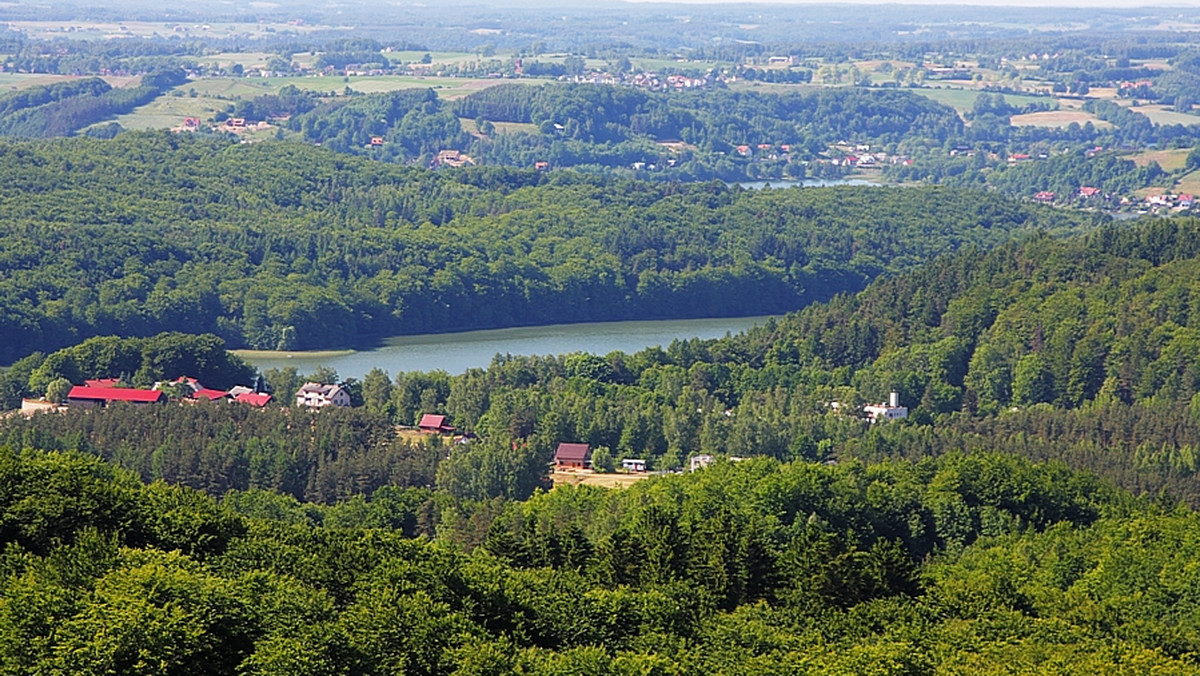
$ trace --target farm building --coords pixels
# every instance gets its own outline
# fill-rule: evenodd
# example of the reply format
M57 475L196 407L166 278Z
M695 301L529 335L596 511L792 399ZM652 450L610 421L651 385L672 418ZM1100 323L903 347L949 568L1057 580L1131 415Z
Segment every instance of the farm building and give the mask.
M560 443L555 454L555 465L559 467L573 467L582 469L590 467L591 453L589 445L582 443Z

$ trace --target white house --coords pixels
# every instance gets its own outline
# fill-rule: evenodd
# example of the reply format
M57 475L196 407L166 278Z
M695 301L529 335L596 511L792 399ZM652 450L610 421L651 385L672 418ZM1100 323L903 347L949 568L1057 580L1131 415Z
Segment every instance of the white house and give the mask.
M625 471L639 473L647 472L647 465L645 459L624 459L622 462L622 467Z
M330 405L346 407L352 406L350 395L341 385L328 385L312 382L304 384L296 393L296 405L311 408L319 408Z
M863 407L864 412L872 423L883 421L897 420L906 418L908 413L908 408L899 405L898 393L890 392L888 403L873 404L869 404Z

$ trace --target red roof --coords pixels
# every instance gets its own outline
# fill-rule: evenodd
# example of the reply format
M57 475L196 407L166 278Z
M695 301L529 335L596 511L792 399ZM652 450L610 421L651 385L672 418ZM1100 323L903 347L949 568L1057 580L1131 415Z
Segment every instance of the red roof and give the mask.
M118 386L120 382L120 378L105 378L101 379L85 379L85 385L89 387L112 388Z
M272 395L264 393L249 392L245 392L234 397L236 402L247 404L258 407L264 407L273 399Z
M193 394L194 398L200 399L215 400L228 397L229 393L227 391L223 391L211 389L199 389Z
M122 388L76 386L69 391L68 399L111 402L120 401L135 403L151 403L166 400L166 395L160 391Z
M424 414L418 424L418 428L425 430L452 431L454 428L446 423L446 416L442 415L428 414Z
M440 428L445 422L445 415L424 414L421 419L418 425L420 427Z
M555 461L575 461L586 462L590 454L589 445L584 443L560 443L557 449L555 456Z

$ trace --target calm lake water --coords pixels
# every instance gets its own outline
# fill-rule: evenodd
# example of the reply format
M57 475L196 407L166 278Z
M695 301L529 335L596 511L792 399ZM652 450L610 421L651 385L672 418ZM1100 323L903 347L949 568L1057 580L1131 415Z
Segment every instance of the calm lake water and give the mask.
M293 357L247 358L248 362L261 369L295 367L302 373L312 372L318 364L334 368L342 378L352 377L360 380L372 368L381 368L393 376L399 372L444 370L452 374L461 373L471 368L488 366L496 354L545 355L584 352L600 355L616 350L632 353L653 346L668 346L674 339L715 338L738 333L765 322L768 316L685 320L612 322L561 325L394 337L377 349L330 356L312 357L297 352Z

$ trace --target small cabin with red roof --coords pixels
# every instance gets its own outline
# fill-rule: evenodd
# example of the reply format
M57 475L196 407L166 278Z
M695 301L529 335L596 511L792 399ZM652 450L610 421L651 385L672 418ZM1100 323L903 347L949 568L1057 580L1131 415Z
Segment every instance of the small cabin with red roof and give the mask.
M85 386L74 386L68 394L67 401L70 406L89 407L104 406L116 402L123 402L139 405L154 403L162 403L167 401L166 393L156 390L146 390L127 388Z
M201 399L212 401L222 400L231 398L230 392L226 391L202 388L194 392L193 398L198 400Z
M582 469L589 467L591 456L591 451L589 445L584 443L560 443L555 454L555 465L559 467L572 467Z
M446 423L446 416L442 415L424 414L418 424L418 429L425 433L450 434L454 433L455 428Z

